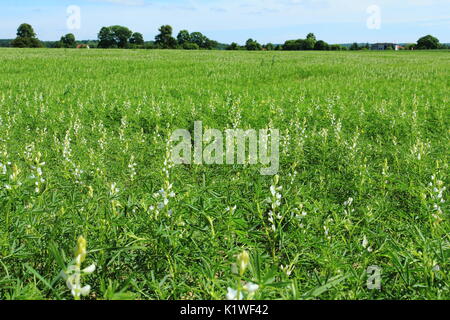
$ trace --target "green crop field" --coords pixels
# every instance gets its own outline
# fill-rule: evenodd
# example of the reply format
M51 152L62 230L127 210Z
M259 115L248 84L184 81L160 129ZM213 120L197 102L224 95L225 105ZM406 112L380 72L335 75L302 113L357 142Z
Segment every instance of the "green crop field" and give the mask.
M450 218L448 205L450 116L450 51L413 52L258 52L127 50L0 49L0 299L71 299L85 293L84 299L224 299L232 297L249 299L450 299ZM175 129L193 130L195 121L202 121L205 128L280 129L280 168L277 176L261 176L261 165L174 165L170 160L169 136Z

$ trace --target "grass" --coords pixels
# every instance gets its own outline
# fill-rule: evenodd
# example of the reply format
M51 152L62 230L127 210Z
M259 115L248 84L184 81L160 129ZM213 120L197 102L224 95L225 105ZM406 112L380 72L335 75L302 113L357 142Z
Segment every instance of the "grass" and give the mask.
M95 263L96 271L82 278L82 283L93 286L87 299L225 299L228 288L236 288L241 276L232 272L237 255L246 249L250 254L250 266L241 279L260 285L253 299L450 299L450 228L448 199L449 117L450 52L213 52L91 50L1 49L0 60L0 299L72 299L61 273L73 259L73 250L80 234L87 239L88 252L83 266ZM268 221L270 189L276 178L259 175L259 166L209 166L187 165L170 167L168 177L163 173L168 135L177 128L192 129L194 120L202 120L204 126L221 130L233 127L261 129L269 127L280 129L282 135L279 180L282 197L275 232ZM175 195L167 204L173 215L157 214L148 208L159 205L154 193L171 183ZM381 290L367 289L367 268L374 265L382 267Z

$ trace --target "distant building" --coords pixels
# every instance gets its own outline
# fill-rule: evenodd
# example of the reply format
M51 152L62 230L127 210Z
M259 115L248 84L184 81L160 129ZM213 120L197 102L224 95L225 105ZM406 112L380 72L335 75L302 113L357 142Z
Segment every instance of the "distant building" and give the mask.
M403 47L397 44L391 43L376 43L371 45L371 50L386 50L391 49L397 51L403 48Z
M77 49L90 49L90 46L86 44L79 44L78 46L77 44Z

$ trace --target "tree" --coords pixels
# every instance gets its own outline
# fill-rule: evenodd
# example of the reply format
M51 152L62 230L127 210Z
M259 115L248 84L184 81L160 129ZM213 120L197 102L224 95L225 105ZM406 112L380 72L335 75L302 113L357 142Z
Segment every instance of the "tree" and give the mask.
M132 35L133 34L131 30L126 27L117 25L111 27L112 31L113 32L115 41L119 49L120 48L126 48Z
M236 43L234 42L230 44L226 49L227 50L239 50L239 45Z
M441 44L440 46L439 40L431 35L428 35L421 38L417 41L417 49L436 49L440 48Z
M330 50L330 48L329 44L324 41L320 40L315 43L314 50L322 50L322 51L326 50Z
M310 33L311 34L308 34L306 39L288 40L287 40L283 46L283 50L293 51L296 50L314 50L316 42L316 38L314 34Z
M301 43L301 50L314 50L315 44L316 44L316 40L315 39L310 37L305 40L302 40Z
M175 49L177 44L177 40L172 36L173 28L169 25L164 25L159 28L159 32L160 32L155 38L155 42L158 47L165 49Z
M218 48L219 47L219 43L217 41L209 39L207 39L206 44L206 49L211 50L215 48Z
M306 38L304 45L305 45L305 49L303 50L314 50L317 40L315 34L313 33L309 33Z
M186 42L184 42L182 46L183 49L186 50L199 50L200 48L196 43Z
M263 48L269 51L275 50L275 46L271 43L269 43L265 45L264 44Z
M76 41L75 36L71 33L61 37L60 41L59 46L63 48L74 48L76 45Z
M285 42L283 46L283 50L289 51L300 50L301 50L301 45L300 41L302 40L298 39L300 40L289 40L285 41Z
M256 41L250 38L251 39L248 39L245 46L246 48L246 50L253 51L255 51L262 50L262 46Z
M316 37L314 33L309 33L306 38L306 39L310 39L314 41L315 42L317 41Z
M98 35L99 43L98 48L126 48L133 33L128 28L123 26L115 25L116 26L104 27L100 30Z
M354 43L350 46L350 50L355 51L360 49L358 43L354 42L356 43Z
M178 33L177 40L179 45L184 45L182 44L187 43L192 42L191 37L191 36L188 30L182 30Z
M26 48L27 47L34 48L38 48L43 46L41 42L37 39L36 35L31 25L24 23L25 24L21 24L17 30L17 37L10 44L14 47Z
M131 44L140 46L144 45L144 38L142 34L138 32L134 32L136 33L133 33L129 41L130 43Z
M24 23L22 24L21 24L17 30L17 37L22 38L32 38L36 37L36 35L31 25Z
M102 27L98 35L99 42L98 47L101 48L111 48L116 46L117 45L115 41L114 34L113 30L109 27Z
M343 50L343 47L340 45L338 44L334 44L330 46L330 50L333 51L339 51Z

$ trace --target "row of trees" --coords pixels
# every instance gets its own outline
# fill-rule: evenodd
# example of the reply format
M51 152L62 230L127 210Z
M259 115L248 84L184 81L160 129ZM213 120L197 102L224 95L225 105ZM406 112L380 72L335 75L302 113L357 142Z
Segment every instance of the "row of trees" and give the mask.
M122 26L117 25L113 26L107 27L102 27L98 35L99 42L98 45L99 48L128 48L132 47L135 48L144 45L144 39L142 34L138 32L132 32L129 28Z
M173 35L173 28L169 25L164 25L159 28L159 34L155 37L155 41L146 45L142 34L138 32L133 32L126 27L115 25L117 26L103 27L98 34L98 48L149 48L172 49L185 49L189 50L198 49L213 49L217 47L218 42L211 40L200 32L196 32L190 33L186 30L181 30L178 34L176 38Z
M218 42L210 39L201 33L199 32L193 32L191 33L187 30L181 30L178 34L176 38L172 37L173 30L170 25L164 25L159 28L159 34L155 38L155 47L163 49L181 49L192 50L205 49L209 50L217 48Z
M255 51L266 50L283 50L287 51L308 50L359 50L370 49L369 43L361 46L354 42L349 48L339 45L330 45L325 41L317 39L314 33L309 33L305 39L289 40L282 45L275 45L271 43L262 45L253 39L248 39L243 47L234 42L227 46L210 39L198 31L191 33L187 30L181 30L175 38L173 35L173 28L169 25L164 25L159 28L159 32L154 41L150 42L145 42L142 34L138 32L134 32L124 26L114 25L116 26L102 27L98 34L98 42L90 42L91 46L95 44L99 48L135 48L158 49L181 49L192 50L205 49L209 50L214 49L241 50ZM31 25L25 23L20 25L17 31L17 37L11 42L11 46L24 48L25 47L36 48L43 47L43 43L38 39ZM440 44L438 39L430 35L418 39L417 44L406 45L406 49L445 49L450 47ZM51 47L66 48L75 48L78 43L74 35L70 33L61 37L59 41L52 43ZM86 40L82 42L86 45Z
M334 45L330 45L326 42L322 40L317 40L317 39L314 33L309 33L305 39L289 40L285 42L283 46L283 50L291 51L302 50L317 50L324 51L331 50L335 51L346 50L347 48L343 46L335 44Z
M406 50L422 50L445 49L449 49L449 45L441 44L437 38L431 35L426 36L422 37L418 40L416 44L413 43L407 44L402 48ZM349 50L366 50L370 49L369 43L364 45L360 45L357 43L353 43L349 48ZM390 50L394 50L394 44L392 44L386 49Z

